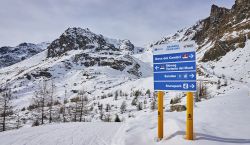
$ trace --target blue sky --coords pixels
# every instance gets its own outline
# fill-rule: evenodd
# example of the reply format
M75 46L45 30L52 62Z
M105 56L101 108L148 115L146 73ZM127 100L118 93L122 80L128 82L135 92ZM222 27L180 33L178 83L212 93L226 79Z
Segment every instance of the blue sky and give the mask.
M77 27L88 28L95 33L110 37L110 38L129 39L138 46L142 46L153 41L158 40L162 37L173 33L182 28L191 26L199 20L208 17L210 13L211 5L216 4L224 7L231 8L234 3L234 0L0 0L0 46L6 45L13 46L17 45L22 42L28 42L37 43L45 41L51 41L58 37L63 31L69 27Z

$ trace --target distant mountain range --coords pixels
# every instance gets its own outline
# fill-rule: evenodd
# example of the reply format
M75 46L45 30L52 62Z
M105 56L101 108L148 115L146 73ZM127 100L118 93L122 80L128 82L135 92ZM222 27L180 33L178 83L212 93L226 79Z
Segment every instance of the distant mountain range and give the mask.
M36 54L41 52L41 51L45 50L50 43L48 42L44 42L39 44L26 43L22 43L15 47L5 46L0 48L0 68L12 65L28 58Z

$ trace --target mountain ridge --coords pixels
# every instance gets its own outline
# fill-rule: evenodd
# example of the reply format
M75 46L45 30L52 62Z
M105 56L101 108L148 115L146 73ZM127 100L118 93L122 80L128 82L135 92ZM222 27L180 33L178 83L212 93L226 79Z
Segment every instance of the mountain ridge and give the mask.
M0 47L0 68L6 67L12 65L28 58L34 55L39 53L45 49L47 48L47 46L51 43L47 42L44 42L36 44L30 43L28 43L24 42L14 47L6 46Z
M199 46L198 50L210 43L213 43L212 47L208 50L206 52L201 60L201 61L206 62L211 61L218 60L228 52L237 48L244 48L246 40L250 38L250 30L249 32L250 26L250 5L249 1L245 0L236 0L235 4L233 5L231 9L226 9L228 8L221 7L214 5L211 6L210 16L204 19L199 21L194 25L189 28L180 30L172 36L168 37L164 37L163 39L152 44L150 46L158 45L171 42L172 41L183 41L194 40Z

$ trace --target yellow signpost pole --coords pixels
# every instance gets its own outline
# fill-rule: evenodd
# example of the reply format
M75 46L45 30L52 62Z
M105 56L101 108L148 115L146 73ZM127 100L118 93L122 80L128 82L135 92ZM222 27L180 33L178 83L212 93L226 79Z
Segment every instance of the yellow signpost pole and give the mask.
M158 97L158 139L160 139L160 141L163 137L163 114L164 116L163 112L164 114L163 109L163 102L164 92L162 91L158 91L158 95L157 93Z
M186 116L187 114L186 118L187 116L186 129L186 139L189 140L193 140L193 93L191 92L187 92L187 112Z

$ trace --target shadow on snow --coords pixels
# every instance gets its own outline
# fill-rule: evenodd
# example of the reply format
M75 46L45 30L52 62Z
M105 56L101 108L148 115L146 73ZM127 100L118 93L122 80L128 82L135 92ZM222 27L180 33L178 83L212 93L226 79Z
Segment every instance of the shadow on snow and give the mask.
M231 138L227 138L215 136L202 133L195 133L195 139L193 140L205 140L218 142L231 143L236 143L243 144L250 143L250 139L243 139ZM173 134L165 138L164 139L164 140L168 140L176 136L180 135L184 136L185 134L185 132L183 131L178 131Z

